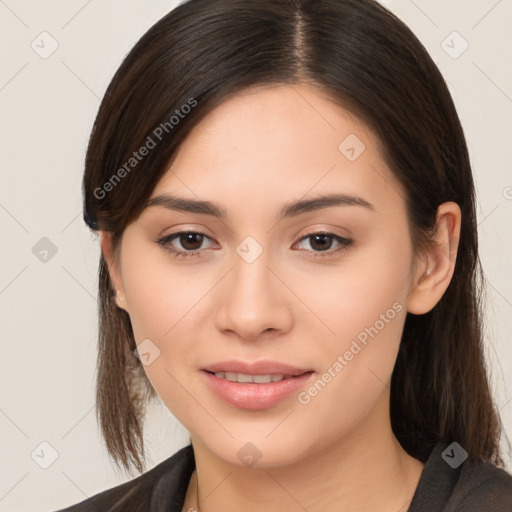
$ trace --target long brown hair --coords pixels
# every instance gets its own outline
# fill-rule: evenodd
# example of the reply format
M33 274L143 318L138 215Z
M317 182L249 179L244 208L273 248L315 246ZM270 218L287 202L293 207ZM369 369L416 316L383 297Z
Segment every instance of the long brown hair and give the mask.
M454 200L462 210L460 245L453 278L444 296L431 312L419 316L408 314L391 384L391 423L397 439L408 453L424 462L437 442L457 441L472 458L501 463L498 445L501 425L489 388L482 346L481 292L483 283L478 255L474 184L463 130L447 86L425 48L403 22L373 0L189 0L170 12L147 31L124 60L108 87L95 121L87 151L83 184L85 222L94 230L102 229L111 233L117 249L125 227L140 214L157 182L168 168L178 148L191 129L218 104L241 89L260 84L313 84L327 93L332 100L357 115L377 134L386 161L405 188L413 244L418 251L428 241L439 204ZM99 271L99 350L97 370L97 415L109 455L126 469L144 470L143 422L147 401L156 395L134 353L135 342L128 314L116 307L105 259L101 257ZM131 160L143 145L152 146L144 157Z

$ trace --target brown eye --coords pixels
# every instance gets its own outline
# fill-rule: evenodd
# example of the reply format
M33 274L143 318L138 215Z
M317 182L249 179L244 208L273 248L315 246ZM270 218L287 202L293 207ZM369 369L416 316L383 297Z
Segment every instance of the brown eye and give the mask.
M316 251L322 251L330 249L333 245L334 239L332 236L324 234L317 234L309 237L310 239L310 244L312 248Z
M178 235L178 239L180 243L183 248L190 251L194 251L200 249L203 241L204 236L199 233L185 232L187 233L182 233Z
M211 240L209 237L202 233L189 231L187 232L180 232L164 236L156 242L168 251L175 254L176 258L184 258L196 256L203 252L210 247L206 248L202 247L205 240Z
M319 233L312 233L300 239L299 244L309 239L309 245L312 250L305 249L309 252L318 253L313 255L322 257L331 255L347 248L353 243L353 240L348 239L332 233L325 233L321 232ZM330 250L334 244L338 244L337 248L333 250Z

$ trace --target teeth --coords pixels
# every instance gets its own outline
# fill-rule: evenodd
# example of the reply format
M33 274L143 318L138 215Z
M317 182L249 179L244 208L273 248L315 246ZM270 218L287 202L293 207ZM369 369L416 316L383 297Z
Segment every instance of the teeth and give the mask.
M291 376L286 376L282 374L253 375L231 372L216 372L215 375L216 377L225 379L233 382L246 383L256 383L260 384L280 381L286 378L291 378Z
M255 375L252 377L252 381L255 383L268 383L272 382L272 376L270 375Z

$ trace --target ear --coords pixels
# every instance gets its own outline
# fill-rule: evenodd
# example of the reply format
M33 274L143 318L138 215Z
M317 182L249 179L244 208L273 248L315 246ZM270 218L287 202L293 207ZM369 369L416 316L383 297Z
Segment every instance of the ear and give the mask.
M128 312L120 268L120 265L118 259L114 253L111 233L104 230L100 230L100 245L103 256L107 264L110 278L113 288L112 292L115 296L115 300L118 307Z
M429 245L423 255L423 259L417 262L411 290L408 299L408 312L418 315L428 313L439 301L448 287L453 276L459 243L461 223L461 213L460 208L455 202L446 202L439 206L436 217L436 227L434 239Z

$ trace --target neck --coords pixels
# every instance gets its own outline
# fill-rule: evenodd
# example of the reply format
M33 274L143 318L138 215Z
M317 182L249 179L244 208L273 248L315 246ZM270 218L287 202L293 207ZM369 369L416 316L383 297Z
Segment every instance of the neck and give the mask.
M192 438L196 462L196 471L189 486L185 511L194 508L200 512L207 512L219 510L243 510L249 512L265 510L269 512L287 510L307 510L311 512L332 510L335 502L337 510L367 512L378 510L382 512L406 511L419 481L423 465L404 451L394 436L390 425L387 400L383 400L363 423L358 425L356 430L324 448L290 465L275 467L243 467L231 464L218 457L199 440ZM383 413L388 420L385 424L375 418ZM196 487L198 481L199 503L197 503Z

